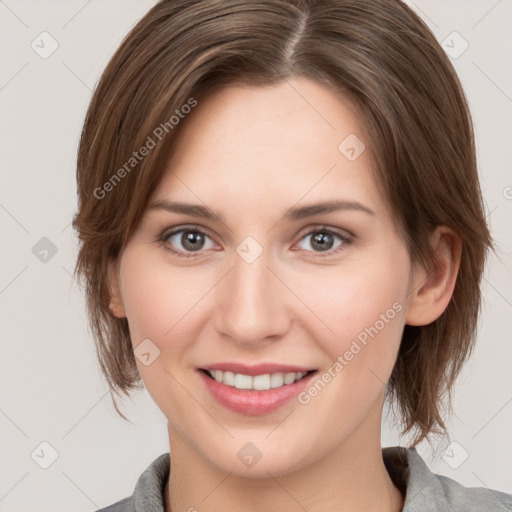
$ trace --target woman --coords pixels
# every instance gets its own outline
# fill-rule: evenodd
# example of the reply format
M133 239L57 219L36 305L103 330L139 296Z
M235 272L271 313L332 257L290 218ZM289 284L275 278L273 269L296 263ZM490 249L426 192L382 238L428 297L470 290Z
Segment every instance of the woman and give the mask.
M160 456L139 479L134 494L104 511L334 510L359 511L512 510L512 497L496 490L464 487L453 480L432 474L414 448L422 439L447 432L440 410L473 346L480 301L480 281L487 250L492 246L479 188L471 121L464 94L451 64L426 26L402 2L386 0L163 1L157 4L130 32L102 75L87 114L78 155L79 208L73 223L81 242L76 271L84 283L101 366L113 394L144 386L168 420L169 452ZM414 436L410 447L381 448L381 415L386 399L398 406L405 432Z

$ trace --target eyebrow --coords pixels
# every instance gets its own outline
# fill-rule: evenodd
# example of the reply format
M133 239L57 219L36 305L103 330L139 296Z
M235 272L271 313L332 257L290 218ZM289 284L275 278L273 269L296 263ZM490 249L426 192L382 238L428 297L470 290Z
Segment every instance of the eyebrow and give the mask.
M291 208L286 211L283 217L286 220L299 220L307 217L329 213L337 211L352 210L359 211L371 215L375 215L374 211L360 203L356 201L338 200L332 200L334 201L321 202L294 208Z
M300 220L309 217L339 211L353 210L362 212L371 215L375 215L374 211L362 204L356 201L338 200L315 203L299 207L294 207L287 209L282 218L288 221ZM163 210L173 213L179 213L224 223L223 215L203 205L163 200L157 200L149 205L148 210Z

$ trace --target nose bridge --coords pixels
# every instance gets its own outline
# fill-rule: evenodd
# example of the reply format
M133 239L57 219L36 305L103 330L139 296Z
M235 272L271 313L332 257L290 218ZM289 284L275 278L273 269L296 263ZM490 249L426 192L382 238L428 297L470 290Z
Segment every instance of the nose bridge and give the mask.
M289 321L279 280L269 268L271 264L270 254L257 248L252 241L248 240L244 245L243 241L237 248L237 252L233 257L233 267L217 290L216 299L216 325L219 332L232 338L239 343L250 343L283 334L288 326Z

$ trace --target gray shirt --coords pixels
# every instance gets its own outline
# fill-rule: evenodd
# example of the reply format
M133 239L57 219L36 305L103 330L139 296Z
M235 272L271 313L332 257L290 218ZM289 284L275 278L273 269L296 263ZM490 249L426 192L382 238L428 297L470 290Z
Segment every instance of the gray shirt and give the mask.
M382 448L383 460L392 480L405 496L403 512L512 512L512 494L480 487L467 488L450 478L432 473L415 448L396 447ZM163 453L139 477L133 495L97 512L165 512L164 489L170 472L170 453Z

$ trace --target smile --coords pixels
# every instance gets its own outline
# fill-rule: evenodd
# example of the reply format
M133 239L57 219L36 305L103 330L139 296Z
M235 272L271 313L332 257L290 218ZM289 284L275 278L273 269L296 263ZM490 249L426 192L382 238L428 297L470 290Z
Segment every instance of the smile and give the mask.
M234 412L249 416L255 416L269 414L292 402L318 372L307 367L265 363L252 366L243 364L225 362L196 369L210 395L218 404Z
M263 391L278 388L295 383L303 378L311 372L278 372L270 374L264 374L252 376L240 373L236 373L228 371L216 370L204 370L212 379L227 386L242 390L248 390Z

